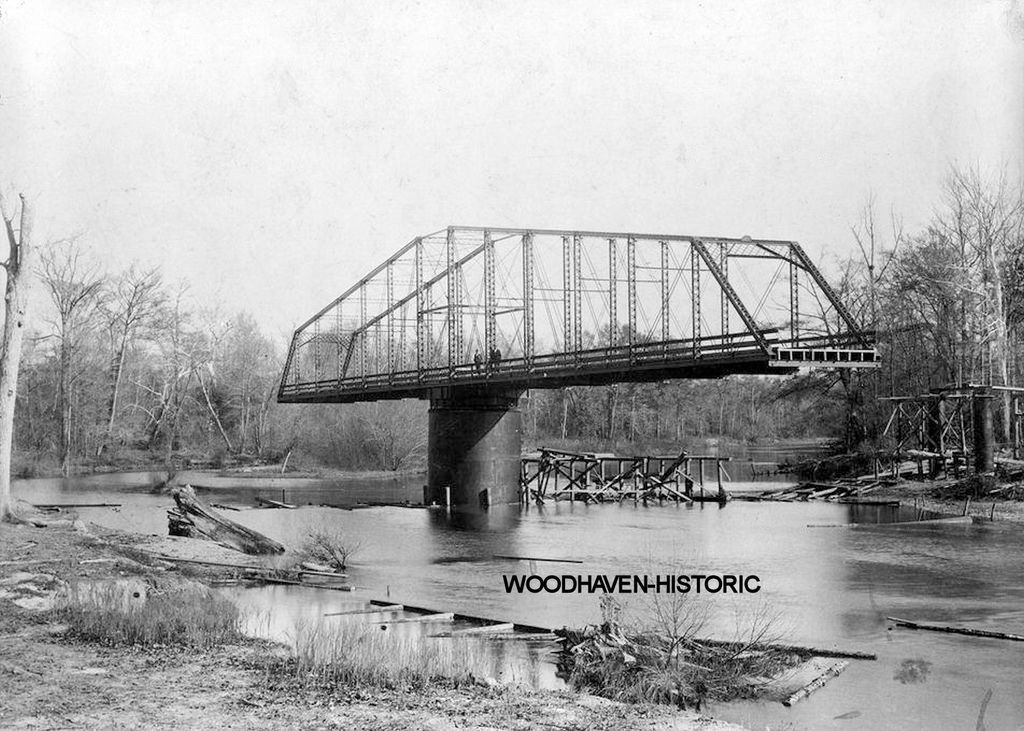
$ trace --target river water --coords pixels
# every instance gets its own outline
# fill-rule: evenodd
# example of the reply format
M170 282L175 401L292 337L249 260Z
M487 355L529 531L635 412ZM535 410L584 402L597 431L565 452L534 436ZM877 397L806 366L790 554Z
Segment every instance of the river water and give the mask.
M1004 524L906 527L879 522L897 517L886 510L824 503L759 503L735 501L723 506L550 503L542 507L496 509L484 516L453 516L440 509L377 507L355 510L319 507L284 510L251 509L257 494L296 503L350 504L375 498L415 501L421 493L422 475L396 480L346 480L301 487L295 482L234 479L230 485L199 474L178 477L211 488L202 492L208 500L246 508L229 516L294 548L314 526L337 528L360 545L348 575L358 589L353 595L299 587L263 587L232 592L272 636L286 636L296 621L347 609L357 596L548 627L577 626L601 619L596 594L507 594L501 577L510 574L756 574L761 588L757 594L704 595L699 605L709 618L701 634L728 639L755 617L775 616L773 631L791 643L877 653L878 661L853 661L843 674L793 708L761 703L731 703L709 709L713 715L754 728L829 729L975 729L987 691L993 691L983 717L988 729L1024 728L1024 643L889 628L886 615L1024 634L1024 528ZM129 475L100 475L77 481L31 480L15 482L15 495L37 502L116 502L122 508L81 508L84 520L164 536L170 497L149 491L161 475L138 473ZM559 684L542 650L504 648L494 670L501 678L546 687ZM636 597L623 597L630 611L643 609ZM582 563L550 563L529 558L571 559Z

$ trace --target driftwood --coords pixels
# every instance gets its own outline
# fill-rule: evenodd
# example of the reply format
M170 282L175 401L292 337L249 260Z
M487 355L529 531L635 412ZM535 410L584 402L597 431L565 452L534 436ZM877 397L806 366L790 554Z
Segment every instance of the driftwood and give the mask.
M782 701L783 705L789 706L807 696L815 690L824 686L832 677L837 675L843 671L849 663L846 661L840 661L828 667L823 673L813 680L802 687Z
M1024 641L1024 636L1009 633L948 626L929 623L920 623L894 617L886 617L887 620L891 621L897 626L905 627L911 629L917 629L960 634L972 636L1001 639L1016 641Z
M284 554L285 546L257 532L228 519L220 515L198 498L190 485L172 489L172 495L176 504L176 509L168 511L170 535L209 539L223 546L249 554Z

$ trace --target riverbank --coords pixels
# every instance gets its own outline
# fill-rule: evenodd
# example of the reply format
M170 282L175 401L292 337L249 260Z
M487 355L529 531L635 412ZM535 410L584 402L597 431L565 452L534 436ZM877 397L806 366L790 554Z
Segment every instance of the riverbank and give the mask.
M949 516L962 516L966 505L966 514L980 521L992 521L996 523L1011 523L1024 526L1024 501L983 496L979 498L973 498L968 502L965 498L937 497L935 493L943 493L942 487L952 483L940 481L902 481L896 485L882 487L871 492L867 497L872 500L899 500L902 505L912 506L916 505L924 510L938 513Z
M64 518L44 528L0 524L0 670L7 684L0 710L0 726L7 728L183 728L204 727L280 729L302 727L361 729L621 729L733 729L737 727L664 706L622 704L591 696L480 684L437 686L423 691L315 685L287 671L291 653L281 645L244 639L203 650L158 646L106 646L77 639L61 621L54 604L66 587L89 581L153 582L172 573L211 578L209 572L199 574L166 567L139 550L148 537L96 528Z

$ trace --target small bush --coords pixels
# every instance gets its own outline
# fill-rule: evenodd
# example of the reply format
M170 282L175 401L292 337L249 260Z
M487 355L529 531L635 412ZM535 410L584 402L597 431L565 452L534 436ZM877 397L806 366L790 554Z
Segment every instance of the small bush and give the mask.
M788 650L774 648L776 619L761 608L744 619L745 629L738 632L734 642L724 643L697 639L707 622L709 605L693 602L684 594L653 596L647 619L625 618L622 607L611 606L614 602L602 601L602 627L558 631L568 642L559 662L559 674L575 688L619 701L668 703L699 708L705 702L758 697L771 676L803 660Z
M239 611L232 602L214 593L208 588L190 581L178 581L149 588L142 596L132 596L138 591L127 594L123 583L73 587L58 612L70 628L71 633L82 639L106 645L139 645L146 646L169 645L191 648L206 648L234 641L241 637Z
M302 547L301 552L304 559L311 562L325 565L340 570L344 570L350 557L360 548L359 542L346 539L339 530L323 527L312 530Z

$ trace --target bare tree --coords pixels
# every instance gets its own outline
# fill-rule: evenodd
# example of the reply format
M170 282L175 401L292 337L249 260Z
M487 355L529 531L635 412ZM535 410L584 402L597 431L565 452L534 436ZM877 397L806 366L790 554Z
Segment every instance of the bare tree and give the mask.
M1005 284L1011 277L1009 270L1019 259L1024 242L1021 231L1024 224L1024 197L1020 188L1009 181L1004 171L985 180L977 168L952 168L946 182L946 209L937 218L937 227L960 253L965 266L961 276L977 295L969 301L972 306L963 319L971 323L968 337L975 342L982 356L976 375L985 383L1008 385L1010 380L1009 311ZM1011 416L1009 392L1004 392L1002 415L1004 438L1009 437Z
M82 371L79 357L82 341L91 327L100 301L105 278L75 238L52 245L41 254L40 274L54 309L54 317L50 322L57 345L58 367L58 387L57 400L61 471L64 476L69 475L72 446L72 392Z
M5 295L5 312L0 355L0 520L16 519L13 513L10 495L11 462L17 385L23 338L27 323L28 307L27 293L33 252L31 240L33 216L24 196L20 196L20 216L18 228L14 229L14 212L9 212L5 199L0 194L0 207L9 247L8 259L1 264L6 272Z
M163 309L165 299L162 276L157 268L139 270L134 265L121 276L114 287L109 300L107 310L111 349L110 384L107 413L106 436L97 449L98 457L112 437L117 411L117 404L128 350L134 339L143 328L152 324Z

